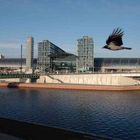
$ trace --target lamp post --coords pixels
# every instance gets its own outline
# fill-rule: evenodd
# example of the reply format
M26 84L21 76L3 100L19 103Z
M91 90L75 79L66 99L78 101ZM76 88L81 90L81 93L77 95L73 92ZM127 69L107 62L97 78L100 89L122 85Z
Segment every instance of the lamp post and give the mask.
M21 46L21 64L20 71L22 74L22 43Z

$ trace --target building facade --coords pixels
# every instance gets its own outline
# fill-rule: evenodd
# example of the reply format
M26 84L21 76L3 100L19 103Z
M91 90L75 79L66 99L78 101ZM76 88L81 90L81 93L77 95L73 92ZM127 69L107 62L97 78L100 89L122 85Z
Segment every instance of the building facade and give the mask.
M76 71L76 56L74 54L70 54L66 56L57 57L53 62L54 62L54 72L58 74L59 73L75 73Z
M135 72L140 72L140 58L95 58L95 62L94 64L95 70L96 72L107 73L120 73L118 72L122 73Z
M33 69L33 62L34 48L34 41L33 37L28 37L27 41L27 45L26 58L26 68L27 70L32 69Z
M54 44L48 40L44 40L44 41L38 43L38 68L41 72L45 73L46 72L50 72L52 71L54 62L53 62L55 58L55 55L59 56L60 55L65 54L66 52Z
M102 73L124 73L128 72L131 73L140 72L140 58L94 58L94 66L95 72ZM74 55L68 55L70 56L56 58L53 62L54 70L55 71L59 71L59 73L63 73L70 72L74 73L76 70L76 58L78 58ZM2 73L7 71L19 70L20 72L21 63L21 59L19 58L3 58L5 59L0 59L0 72ZM22 64L24 70L26 67L26 59L24 58L22 60ZM33 61L35 68L36 70L38 66L37 62L37 59L34 59Z
M77 67L76 65L77 72L86 72L93 71L94 69L94 45L93 40L92 38L87 36L83 36L83 37L77 40L78 41L77 50L78 57L77 60L77 65L76 63Z

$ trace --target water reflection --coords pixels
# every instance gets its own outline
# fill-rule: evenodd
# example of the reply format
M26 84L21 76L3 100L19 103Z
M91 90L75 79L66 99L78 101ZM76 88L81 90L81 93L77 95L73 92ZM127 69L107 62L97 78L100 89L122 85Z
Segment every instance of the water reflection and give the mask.
M133 139L139 140L140 138L140 105L140 92L97 92L89 92L73 91L67 90L69 91L55 90L34 90L4 89L0 89L0 116L3 117L12 118L20 120L24 120L30 122L39 123L45 125L53 126L58 127L80 131L91 133L95 133L97 134L110 136L118 138L127 139Z

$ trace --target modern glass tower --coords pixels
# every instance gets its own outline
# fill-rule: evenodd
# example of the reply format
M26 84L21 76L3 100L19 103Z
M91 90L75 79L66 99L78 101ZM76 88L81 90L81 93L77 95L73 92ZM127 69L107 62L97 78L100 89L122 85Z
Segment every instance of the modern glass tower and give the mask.
M66 53L66 52L54 44L48 40L44 40L44 41L38 43L38 68L39 68L41 72L45 73L46 72L51 72L53 68L53 60L56 58L51 56L53 55L55 56L61 55Z
M27 46L26 59L26 66L27 70L32 69L33 69L33 61L34 47L34 41L33 37L28 37L27 40Z
M83 37L77 40L78 41L77 50L78 54L77 63L77 72L89 72L94 70L94 45L93 40L92 38L87 36L83 36Z

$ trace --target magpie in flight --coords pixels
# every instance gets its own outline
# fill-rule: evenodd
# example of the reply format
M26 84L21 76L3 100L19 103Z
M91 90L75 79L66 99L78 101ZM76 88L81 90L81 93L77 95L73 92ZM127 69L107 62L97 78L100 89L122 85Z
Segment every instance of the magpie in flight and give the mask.
M108 39L106 41L107 46L106 44L103 48L115 51L117 50L121 50L125 49L130 50L133 48L130 48L122 46L123 44L122 37L124 33L121 29L117 28L118 29L114 29L111 35L109 35Z

